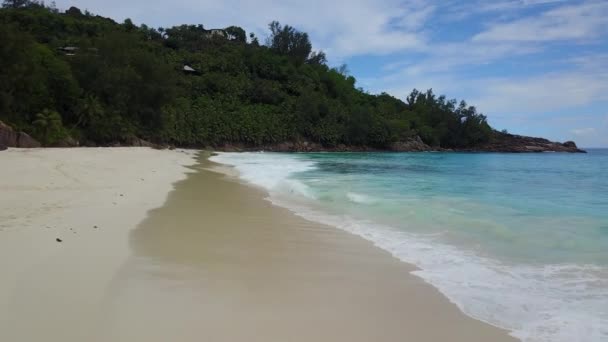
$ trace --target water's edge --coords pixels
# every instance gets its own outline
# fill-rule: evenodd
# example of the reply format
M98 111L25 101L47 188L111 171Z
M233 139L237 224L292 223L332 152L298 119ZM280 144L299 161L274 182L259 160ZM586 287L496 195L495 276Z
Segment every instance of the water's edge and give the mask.
M438 242L431 236L423 236L402 231L369 221L356 220L346 215L329 214L310 202L300 200L292 193L307 196L305 185L288 179L291 174L311 170L315 165L304 163L283 166L283 175L276 175L266 168L265 172L259 172L265 161L244 160L236 154L222 154L210 158L211 161L235 167L241 179L248 183L265 189L269 195L267 199L273 204L290 210L295 214L308 220L332 226L361 237L371 242L376 246L387 251L400 260L417 266L421 269L412 273L435 287L465 314L473 318L511 332L511 335L524 341L601 341L603 336L608 336L608 332L601 329L608 324L603 317L595 317L576 306L563 306L562 298L567 295L561 285L573 282L573 275L582 279L581 286L585 287L584 281L594 282L598 279L583 279L596 271L593 265L558 264L541 267L507 267L499 262ZM364 203L374 200L356 193L348 193L349 201ZM593 293L590 300L599 299L601 305L608 293ZM557 284L547 284L546 278L555 280Z

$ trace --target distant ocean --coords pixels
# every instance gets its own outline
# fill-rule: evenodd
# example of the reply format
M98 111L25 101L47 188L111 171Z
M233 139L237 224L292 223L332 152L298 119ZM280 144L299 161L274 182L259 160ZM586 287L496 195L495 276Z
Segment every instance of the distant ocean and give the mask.
M331 225L365 238L403 261L417 265L421 269L414 273L440 290L465 313L475 318L512 331L513 335L525 341L608 341L608 149L593 149L587 154L542 153L538 154L450 153L312 153L292 154L270 153L220 153L213 161L235 166L243 180L268 190L270 201L308 219Z

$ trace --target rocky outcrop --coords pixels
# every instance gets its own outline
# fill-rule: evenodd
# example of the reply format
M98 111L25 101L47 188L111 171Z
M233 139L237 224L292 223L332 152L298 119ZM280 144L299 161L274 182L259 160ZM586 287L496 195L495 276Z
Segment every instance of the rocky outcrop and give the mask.
M23 132L15 132L11 127L0 121L0 150L10 147L33 148L41 146L39 142L27 134Z
M271 145L249 146L238 144L229 144L207 148L219 151L232 152L257 151L282 152L394 152L425 152L430 151L453 152L495 152L518 153L543 152L558 152L585 153L585 151L579 149L574 142L570 141L564 143L552 142L546 139L522 136L496 132L490 142L470 148L463 148L447 149L439 147L432 147L422 141L420 137L416 136L406 140L393 143L387 148L382 149L365 146L355 146L339 145L331 147L323 146L321 144L304 141L291 142L287 142Z
M477 147L465 150L471 151L490 152L511 152L515 153L538 152L558 152L581 153L585 153L585 151L578 148L573 141L568 141L564 143L553 142L543 138L530 137L503 133L495 133L495 134L489 143L483 144Z
M310 152L323 150L323 146L319 144L306 141L297 141L295 142L286 142L271 146L266 146L269 151L284 152Z
M130 138L125 139L125 145L129 146L148 147L156 147L156 145L150 142L135 136L128 137Z
M40 142L39 142L27 134L23 132L19 132L18 134L17 132L17 146L15 147L26 148L36 148L41 147L41 146Z
M417 136L401 141L396 142L385 148L377 148L366 146L356 146L340 145L328 147L320 144L303 140L266 145L260 145L256 146L239 144L228 144L205 148L221 151L233 152L250 151L297 152L375 152L386 151L401 152L448 151L471 152L508 152L515 153L538 152L558 152L585 153L572 140L563 143L553 142L543 138L528 137L499 132L495 132L489 142L470 148L446 149L430 146L423 142L421 138ZM40 147L40 143L23 132L16 132L9 126L0 121L0 151L9 147L20 147L27 148ZM119 143L104 145L108 146L134 146L149 147L161 149L173 147L170 145L156 144L137 137L133 136ZM81 145L77 141L69 137L53 145L55 147L73 147ZM84 141L83 146L96 146L94 142ZM199 148L202 146L190 146Z
M423 142L419 136L403 141L395 142L390 147L390 151L401 152L418 152L431 151L435 149Z
M53 147L67 148L72 147L76 147L80 146L79 142L73 138L69 136L66 137L56 142L51 145Z
M17 133L13 131L13 129L9 126L0 121L0 146L9 147L16 147L17 145Z
M365 146L349 146L341 144L334 146L324 146L320 144L306 141L297 141L295 142L286 142L270 145L250 146L239 144L228 144L212 147L206 147L209 149L226 152L264 151L271 152L366 152L381 151L381 149L377 149Z

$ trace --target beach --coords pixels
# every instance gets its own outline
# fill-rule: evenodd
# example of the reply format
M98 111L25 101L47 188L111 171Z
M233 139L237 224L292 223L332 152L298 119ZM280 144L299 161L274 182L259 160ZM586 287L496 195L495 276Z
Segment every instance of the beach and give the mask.
M107 292L121 267L132 255L129 245L129 233L146 215L148 210L162 205L175 182L186 177L187 166L195 163L192 154L173 151L161 151L145 148L119 148L97 149L82 148L78 149L10 149L0 154L0 269L2 274L0 284L0 341L87 341L97 325Z
M160 151L143 148L120 148L116 149L10 149L0 154L0 265L3 275L0 284L0 341L11 341L405 341L515 341L507 332L468 317L434 288L410 273L416 268L398 260L368 241L332 227L308 221L270 203L264 191L244 184L233 175L233 170L210 162L191 151Z

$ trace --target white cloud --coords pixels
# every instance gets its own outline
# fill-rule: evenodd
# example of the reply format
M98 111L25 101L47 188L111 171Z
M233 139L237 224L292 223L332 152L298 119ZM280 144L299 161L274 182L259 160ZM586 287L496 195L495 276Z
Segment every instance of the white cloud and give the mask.
M608 101L608 53L582 52L576 57L567 57L560 51L556 54L548 52L551 46L543 43L493 39L488 35L481 39L483 32L474 39L445 43L429 44L424 57L416 60L410 59L385 66L386 77L363 80L364 85L374 92L388 89L389 93L402 97L415 87L419 89L433 88L437 92L465 98L489 115L514 115L518 113L541 113L589 105L602 101ZM541 28L546 26L546 18L563 18L563 24L569 27L589 19L585 27L595 27L598 21L607 21L607 26L601 29L608 30L608 14L603 17L602 12L608 11L608 3L588 2L573 6L551 6L539 15ZM481 76L478 70L487 65L493 72L511 64L515 72L507 74L503 72ZM514 21L506 25L522 24L521 31L527 32L532 30L527 23L533 19L529 18ZM521 0L493 3L500 7L526 5ZM576 34L586 39L594 36L598 32L588 30L583 33L579 30ZM518 57L534 55L537 57L518 64ZM557 31L538 39L557 38ZM486 32L502 32L498 25ZM542 67L545 71L536 71L534 67ZM535 1L535 5L546 1Z
M405 7L402 11L402 15L396 20L395 27L405 28L409 30L414 30L424 26L428 21L432 14L436 11L437 7L435 5L423 4L419 4L412 6Z
M576 140L579 146L594 147L608 147L608 124L599 122L599 126L598 124L593 122L589 122L592 124L596 124L596 127L585 127L581 128L573 129L568 132L570 136L569 137L570 140Z
M233 0L215 1L185 0L177 2L165 2L134 0L128 2L113 0L81 0L77 6L120 20L130 16L136 23L144 23L155 26L167 26L186 23L198 24L202 23L205 27L225 27L231 25L237 25L261 35L265 35L267 31L267 24L273 20L294 26L310 34L315 48L326 50L329 57L339 59L362 54L382 55L406 50L419 49L425 45L425 35L419 31L426 23L433 11L433 6L427 5L427 1L419 0L387 0L380 2L372 0L311 0L306 2L294 0L281 1L273 0ZM58 0L58 6L65 8L71 6L67 0Z
M363 86L373 92L386 91L403 99L413 88L424 89L433 88L435 92L465 99L490 117L499 117L503 118L532 115L578 108L608 101L608 64L601 66L597 62L603 60L587 56L580 59L586 63L574 64L571 68L559 72L555 71L526 76L519 75L515 76L464 78L443 68L436 72L427 68L426 63L409 65L399 72L391 71L383 78L360 79Z
M581 128L573 129L572 128L571 133L577 136L586 136L591 135L596 133L596 129L594 128L588 127L586 128Z
M483 110L490 112L504 113L523 112L529 113L553 111L587 105L601 101L608 101L608 75L604 70L603 74L584 70L578 70L562 73L548 73L529 77L484 79L475 81L478 94L473 100Z
M497 15L503 18L511 17L521 10L537 7L541 7L549 5L562 3L569 0L497 0L493 1L483 0L472 0L464 1L460 0L450 1L443 1L446 18L442 19L449 21L457 21L472 17L478 18L479 15L490 14L496 18Z
M522 0L521 2L525 5L538 5L543 4L558 3L562 3L568 0Z
M458 67L469 66L473 66L478 67L489 64L508 57L513 58L517 56L532 54L541 50L540 46L522 46L521 44L507 43L496 43L458 42L456 43L446 43L431 47L427 51L428 56L420 61L405 68L403 72L410 75L414 73L425 74L433 72L443 72L456 71Z
M537 16L514 20L509 22L495 24L485 31L473 36L473 41L519 41L528 42L589 39L599 36L608 30L608 2L587 2L581 4L566 6L561 6L542 13Z

